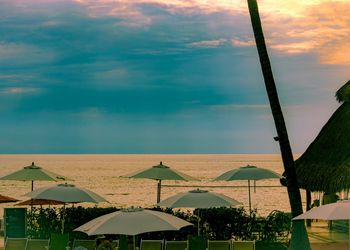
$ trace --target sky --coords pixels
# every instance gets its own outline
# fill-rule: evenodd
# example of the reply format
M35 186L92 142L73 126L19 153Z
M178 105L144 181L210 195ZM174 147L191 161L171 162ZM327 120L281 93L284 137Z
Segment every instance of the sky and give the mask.
M250 154L279 153L279 146L273 139L276 133L265 89L253 35L246 1L234 0L8 0L0 0L0 154L73 154L80 153L93 154L172 154L245 153ZM293 152L297 154L303 153L332 114L339 106L334 96L335 92L350 79L350 16L343 11L350 9L350 0L260 0L258 4L268 50Z

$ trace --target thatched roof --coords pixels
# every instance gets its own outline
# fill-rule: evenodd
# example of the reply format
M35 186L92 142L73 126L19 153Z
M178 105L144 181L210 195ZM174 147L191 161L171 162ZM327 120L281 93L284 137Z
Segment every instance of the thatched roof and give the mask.
M314 191L323 191L327 192L340 191L346 189L350 189L350 80L343 87L338 90L336 96L339 102L343 102L339 108L335 112L321 130L317 137L310 145L304 153L295 163L298 180L300 187Z

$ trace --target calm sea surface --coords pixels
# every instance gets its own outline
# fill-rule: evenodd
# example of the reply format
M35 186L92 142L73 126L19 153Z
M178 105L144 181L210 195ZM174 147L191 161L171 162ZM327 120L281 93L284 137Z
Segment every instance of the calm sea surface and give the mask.
M202 180L194 182L172 181L162 181L163 185L175 185L179 187L172 187L166 186L162 187L162 199L181 192L191 190L198 186L211 186L201 188L207 190L221 193L231 197L243 203L244 207L248 208L248 194L247 181L228 181L213 182L212 179L229 170L249 164L269 169L282 174L283 168L280 155L240 155L232 154L218 155L211 155L0 155L0 176L8 174L29 165L34 161L38 166L73 179L72 183L78 186L87 188L105 197L113 206L122 207L139 206L146 207L153 206L156 202L156 181L145 179L132 179L119 177L127 174L156 165L161 161L165 165ZM269 187L257 187L255 192L252 188L252 207L257 208L260 215L266 215L274 209L285 211L290 210L286 188L280 186L278 179L256 181L257 186L271 186ZM27 199L24 194L30 191L32 183L20 181L0 181L0 193L23 200ZM56 184L53 182L35 181L34 188ZM10 203L0 207L12 207ZM99 206L108 206L111 204L99 204ZM4 212L1 208L0 215Z

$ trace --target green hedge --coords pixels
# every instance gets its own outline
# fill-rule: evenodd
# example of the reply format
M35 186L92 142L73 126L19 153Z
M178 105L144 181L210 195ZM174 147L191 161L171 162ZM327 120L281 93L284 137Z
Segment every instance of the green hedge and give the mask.
M250 216L243 208L222 208L200 209L193 212L167 209L153 208L148 208L151 209L165 212L186 220L194 224L194 227L187 227L175 232L159 232L147 233L140 236L145 239L168 239L183 240L187 239L188 235L194 235L197 233L198 211L200 215L200 222L201 234L205 235L212 240L224 240L228 239L243 240L251 240L253 239L262 241L275 242L281 241L287 242L291 223L291 215L280 211L273 211L266 218L258 217L255 210ZM68 232L72 238L89 238L85 233L75 232L72 230L95 218L118 210L116 207L100 208L98 207L86 208L79 206L77 207L69 207L64 210L61 208L33 208L32 212L29 212L28 219L28 234L33 238L48 238L51 232L61 232L61 220L63 211L65 211L65 232Z

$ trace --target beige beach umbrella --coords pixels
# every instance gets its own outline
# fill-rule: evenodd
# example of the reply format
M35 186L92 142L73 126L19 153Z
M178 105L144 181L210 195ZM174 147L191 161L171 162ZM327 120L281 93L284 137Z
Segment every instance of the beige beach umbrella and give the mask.
M0 195L0 203L6 203L17 202L18 200L14 198L2 195Z
M0 180L6 180L27 181L31 181L31 189L33 192L34 188L34 181L56 181L71 180L68 178L63 176L44 169L36 165L35 165L33 161L32 164L10 174L0 177Z
M251 200L250 181L253 180L255 181L258 180L276 178L280 179L282 176L275 172L268 169L256 167L256 166L247 165L239 168L233 169L222 174L214 179L216 181L220 181L224 180L226 181L243 180L247 180L248 182L248 188L249 208L249 212L251 212Z
M225 207L229 207L238 205L243 204L236 200L222 194L211 192L204 190L197 189L186 192L180 193L176 195L170 197L156 204L159 206L163 206L171 208L202 208ZM200 217L198 213L198 236L200 231L199 227Z
M162 180L173 180L194 181L198 181L198 179L185 174L166 166L161 162L159 163L161 164L142 170L138 171L129 175L124 176L124 177L133 178L140 178L153 179L158 181L157 188L157 203L160 202L161 190L161 184Z
M125 209L101 216L90 221L73 230L83 232L89 235L116 234L133 236L147 232L166 231L177 231L184 227L193 225L192 224L184 220L169 214L162 212L138 208L128 208L130 209ZM134 250L135 248L135 237L134 238Z
M342 200L344 201L340 201L317 207L315 207L308 211L292 219L295 220L311 219L332 220L349 220L349 240L350 238L350 200ZM350 240L349 242L349 250L350 248Z
M52 186L44 187L35 190L24 195L34 199L43 199L48 200L59 201L64 203L63 209L62 228L62 233L64 232L65 208L65 203L72 203L89 202L94 203L105 202L109 202L101 196L87 189L78 187L72 184L60 184Z

